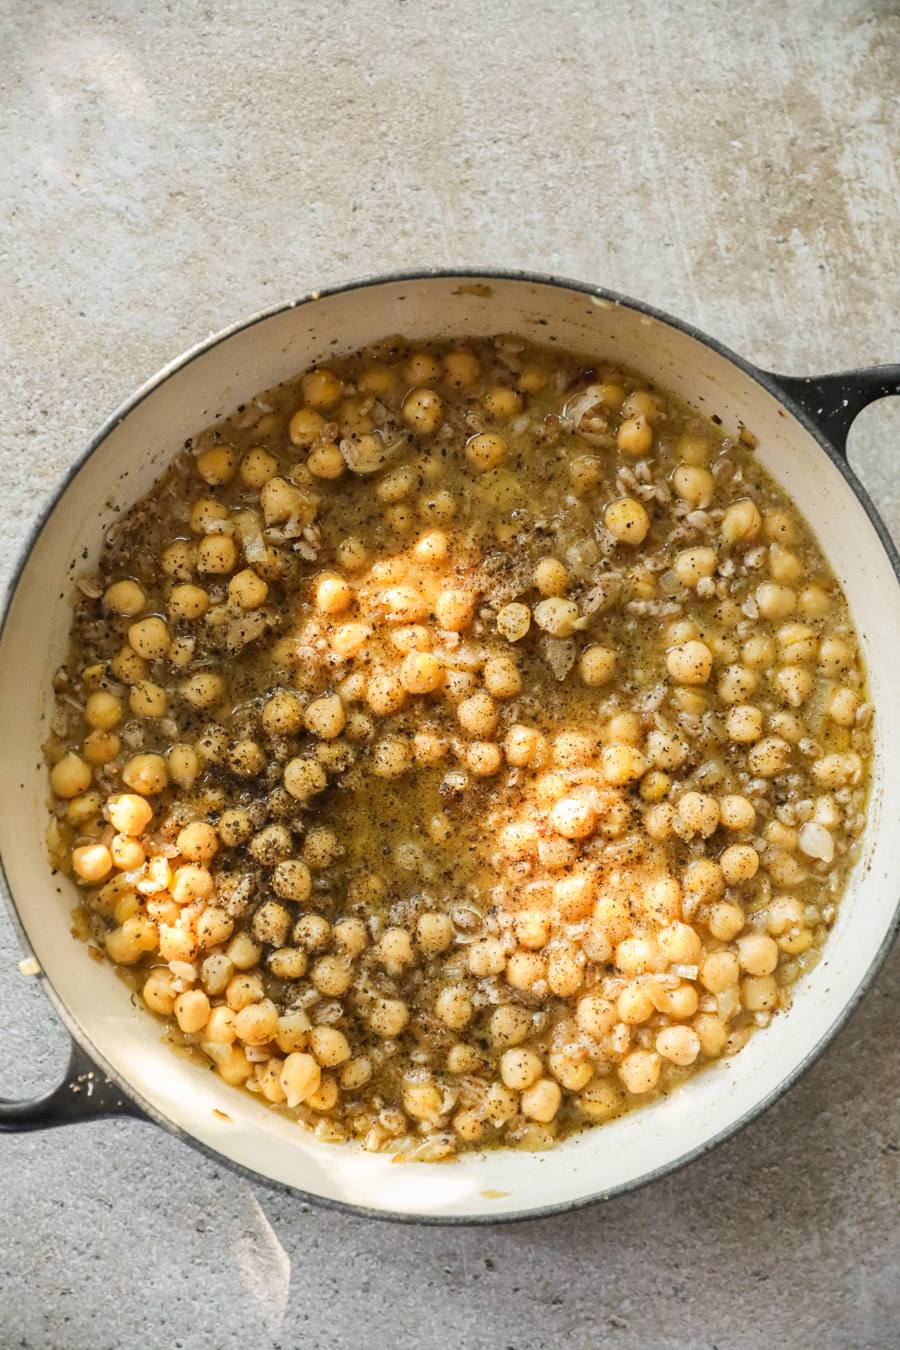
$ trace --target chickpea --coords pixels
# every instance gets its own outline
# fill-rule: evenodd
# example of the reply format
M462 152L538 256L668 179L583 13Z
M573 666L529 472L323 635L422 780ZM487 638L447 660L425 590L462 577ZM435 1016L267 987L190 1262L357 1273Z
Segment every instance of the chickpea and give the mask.
M507 445L501 436L492 432L486 432L472 436L467 442L465 448L466 457L469 462L478 472L483 473L498 468L505 458L507 453Z
M409 1011L407 1005L402 1000L391 998L378 998L375 1002L369 1014L369 1025L375 1034L384 1037L393 1037L399 1035L407 1025L409 1018Z
M228 584L228 592L230 600L244 610L253 610L259 608L266 600L268 593L268 584L251 568L247 568L233 575Z
M89 788L92 781L92 773L89 765L71 750L53 766L50 775L51 788L56 795L64 800L74 798L82 794Z
M404 691L413 694L423 694L432 692L440 688L444 680L444 670L439 660L427 652L410 651L401 665L399 679Z
M333 574L324 574L318 579L314 588L313 596L316 609L323 614L332 615L344 612L353 601L353 591L349 584L342 578Z
M112 732L96 729L88 734L83 744L83 758L91 765L106 765L116 758L121 747L120 738Z
M130 579L125 579L109 586L103 594L103 606L114 613L123 616L132 617L140 613L145 606L146 600L143 590L136 582Z
M73 869L78 877L91 884L95 884L105 879L112 869L112 859L108 849L99 843L74 849L72 856L72 863Z
M508 960L505 975L506 981L512 988L520 990L529 990L536 982L544 977L546 973L546 963L544 955L532 952L519 951L513 953Z
M737 945L739 962L742 970L755 977L771 975L776 968L779 958L779 949L773 938L761 933L752 933L738 940Z
M765 582L756 588L756 600L760 615L767 619L778 619L787 617L794 612L796 605L796 592L789 587L773 582Z
M834 691L831 697L828 708L829 717L839 726L849 728L855 724L856 716L860 706L860 699L852 689L845 687L841 687Z
M479 777L486 777L497 773L502 766L503 760L502 752L499 746L489 742L474 742L467 747L466 754L466 763L471 772Z
M216 575L223 575L233 570L238 560L237 545L230 534L208 534L197 544L197 569L201 572Z
M653 431L647 419L642 416L633 416L623 421L616 434L616 441L618 449L626 453L637 456L645 454L651 449L653 441Z
M658 1053L680 1067L687 1067L695 1061L700 1052L701 1046L700 1038L692 1028L682 1026L665 1028L657 1035L655 1046Z
M514 661L510 657L498 656L489 659L485 664L483 672L484 683L488 693L497 698L511 698L522 691L522 678Z
M197 919L195 927L199 944L204 948L215 946L227 941L232 935L234 927L234 921L225 910L213 905L208 905L203 914ZM220 992L211 989L210 992Z
M725 889L724 875L719 864L710 858L701 858L691 863L687 868L684 875L684 890L702 902L711 902L721 897Z
M458 588L451 588L440 591L434 602L434 611L439 627L448 631L460 632L470 624L474 616L476 597L469 592Z
M432 493L423 493L418 500L418 511L427 520L435 524L442 525L447 524L454 519L456 511L456 501L452 494L446 488Z
M521 409L522 403L521 399L516 392L510 389L497 386L489 391L484 398L484 408L488 416L497 421L507 421Z
M741 997L745 1008L750 1012L762 1012L774 1010L778 1005L778 986L772 974L758 977L749 976L741 982Z
M696 547L679 552L675 560L674 571L679 581L685 586L691 588L696 587L699 581L714 574L718 561L715 550L708 547Z
M441 913L429 912L420 916L417 926L417 940L421 949L428 955L435 955L447 949L453 941L453 934L452 927L449 917Z
M666 655L666 663L669 674L674 680L686 685L700 685L708 682L712 669L712 654L706 644L698 640L694 639L670 648Z
M138 841L122 834L116 834L110 846L110 851L114 865L119 869L128 871L140 868L146 860L146 852L142 844Z
M136 793L147 796L163 791L168 784L168 773L166 761L162 756L155 754L140 754L129 760L122 772L123 782Z
M182 855L192 862L199 863L207 862L218 852L218 838L215 830L208 822L198 821L184 827L177 836L176 844Z
M318 698L310 703L305 712L304 721L307 728L312 734L326 740L333 740L343 731L346 724L346 718L340 697L336 693Z
M603 479L605 471L604 461L597 456L587 455L575 457L569 464L569 474L574 492L580 496L584 496L601 483Z
M532 572L532 584L546 597L557 597L563 595L570 585L570 580L568 572L564 565L557 559L552 557L545 557L536 564Z
M307 801L325 788L327 784L326 774L319 764L312 760L300 758L294 758L286 766L284 772L284 786L288 793L300 801Z
M754 774L770 778L780 773L786 766L790 753L791 746L779 736L769 736L757 742L748 753L748 762Z
M540 601L534 606L533 617L538 627L553 637L562 638L571 636L576 629L580 616L577 602L559 597L549 597Z
M472 352L462 349L458 349L448 353L444 358L443 365L446 381L455 388L460 388L472 385L477 382L481 374L481 367L478 357Z
M449 553L449 544L446 534L441 530L432 530L421 535L413 549L414 556L418 562L430 566L438 567L447 561Z
M645 508L640 502L625 496L609 504L604 511L604 522L607 529L618 542L634 546L641 544L646 537L650 527L650 518Z
M163 687L148 680L143 680L136 683L129 692L129 709L136 716L150 718L161 718L165 716L167 711L168 700L166 691Z
M181 581L189 581L197 566L197 550L195 545L191 540L176 540L165 549L162 556L162 566L165 573Z
M412 756L409 744L402 737L392 736L384 739L374 747L372 759L372 772L381 777L396 777L407 771L412 763Z
M609 648L599 644L595 644L588 647L582 652L579 662L579 673L584 684L590 687L598 687L609 682L615 674L617 665L617 653Z
M590 1083L583 1093L578 1097L577 1102L580 1109L590 1120L599 1121L608 1119L617 1113L622 1104L622 1090L613 1082L603 1078Z
M721 941L730 941L738 935L744 928L746 924L746 916L740 906L726 902L711 904L707 924L711 935Z
M424 387L417 387L410 392L403 401L401 412L404 420L411 429L423 436L429 436L435 434L443 419L443 399L434 391Z
M743 743L751 743L759 740L762 735L762 715L761 710L752 705L744 704L737 704L730 709L726 719L726 731L730 739Z
M678 496L697 509L705 510L712 502L715 490L715 481L712 475L707 469L693 465L682 463L675 470L672 477L672 484Z
M278 459L263 447L257 446L248 450L241 459L238 472L241 483L246 487L259 490L278 473Z
M754 824L756 813L752 803L746 798L738 794L729 794L720 799L721 824L726 828L733 830L741 830L750 829Z
M288 1106L292 1108L314 1096L321 1086L321 1070L319 1065L311 1055L297 1050L286 1055L280 1074L280 1084L285 1094Z
M416 959L409 933L403 928L395 927L386 929L378 943L377 952L378 959L391 974L398 975L405 966L412 964Z
M848 644L842 639L834 637L825 637L820 644L819 659L820 666L827 675L834 677L845 676L852 667L852 653Z
M549 954L547 965L547 982L551 991L558 996L564 998L572 997L582 987L584 974L584 955L570 946L562 944Z
M463 729L471 735L487 737L495 730L499 717L499 710L490 695L485 691L478 691L471 696L461 701L457 706L457 717Z
M637 1095L652 1091L658 1081L660 1069L659 1056L655 1053L643 1050L634 1050L625 1056L618 1067L619 1076L627 1091L632 1094Z
M324 367L306 372L301 378L300 387L306 405L316 410L327 409L337 401L343 390L343 383L334 372Z
M758 509L751 499L745 498L732 503L727 509L723 518L721 528L723 546L730 548L739 543L750 543L757 538L762 527L762 518Z
M170 637L164 620L157 616L151 616L133 623L128 630L128 642L135 654L147 661L158 661L164 659L170 644Z
M700 969L700 980L704 987L716 995L737 984L739 972L738 956L729 951L718 951L707 956Z
M196 465L198 472L208 485L219 486L227 484L233 477L237 467L237 453L232 446L225 444L217 444L197 456Z
M519 1091L528 1089L540 1079L543 1067L540 1056L535 1051L524 1048L515 1048L505 1051L500 1060L500 1072L503 1084L508 1088Z
M148 1008L159 1015L169 1016L173 1014L177 993L175 987L175 976L167 969L157 969L150 972L142 988L142 996ZM113 934L107 936L107 950L109 950L109 939Z
M808 619L812 620L826 618L831 610L832 600L829 594L821 585L813 584L802 591L799 602L801 613Z
M726 667L717 686L717 693L724 702L732 704L743 702L755 692L758 682L758 678L754 670L740 664L733 664Z
M417 763L432 766L441 762L446 752L446 746L442 739L429 730L416 733L413 739L414 754Z
M204 1028L208 1021L211 1009L209 1000L206 994L200 990L189 990L179 994L174 1003L174 1011L176 1019L181 1030L188 1034L198 1032Z

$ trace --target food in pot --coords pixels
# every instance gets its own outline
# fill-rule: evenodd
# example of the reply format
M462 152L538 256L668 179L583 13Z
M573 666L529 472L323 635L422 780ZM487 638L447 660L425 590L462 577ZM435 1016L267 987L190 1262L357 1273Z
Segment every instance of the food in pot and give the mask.
M721 1056L733 1055L790 1002L793 983L818 960L860 845L869 769L871 728L860 649L844 597L802 515L757 462L749 433L735 435L632 372L502 335L488 341L413 343L392 337L268 391L184 445L157 486L108 529L96 573L78 579L69 656L56 678L56 708L47 752L55 804L48 834L52 862L82 888L75 928L120 968L177 1049L328 1139L427 1161L499 1144L534 1150L666 1093Z

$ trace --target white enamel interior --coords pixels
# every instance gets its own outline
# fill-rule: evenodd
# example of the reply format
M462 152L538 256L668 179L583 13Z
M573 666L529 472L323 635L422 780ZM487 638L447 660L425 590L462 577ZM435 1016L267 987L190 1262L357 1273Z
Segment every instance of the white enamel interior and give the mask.
M0 646L0 782L8 785L0 820L0 851L18 913L36 957L76 1025L118 1076L167 1121L237 1164L317 1196L392 1214L495 1219L575 1202L636 1182L702 1148L779 1090L798 1070L853 999L891 925L900 886L900 834L882 803L900 801L900 701L895 694L900 664L900 590L883 546L859 501L813 439L763 388L723 356L666 323L572 290L525 280L490 280L490 297L461 292L458 278L372 284L319 299L246 326L174 370L115 425L68 487L43 528L18 584ZM878 716L874 790L865 848L823 960L800 988L793 1007L731 1062L722 1062L670 1098L540 1155L498 1151L449 1165L393 1166L387 1158L319 1142L249 1097L177 1058L160 1044L158 1023L132 1006L127 991L107 966L95 963L68 932L75 889L49 874L43 848L47 788L40 748L46 729L50 675L65 653L69 569L93 560L116 501L125 506L148 488L186 436L315 360L348 351L390 332L419 337L510 331L626 363L735 429L741 421L758 436L760 457L798 503L816 531L849 598L868 663Z

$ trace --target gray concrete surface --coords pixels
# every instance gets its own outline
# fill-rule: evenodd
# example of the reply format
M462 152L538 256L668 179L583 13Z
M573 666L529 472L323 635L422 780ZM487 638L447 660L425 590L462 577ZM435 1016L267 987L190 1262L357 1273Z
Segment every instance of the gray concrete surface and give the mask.
M475 262L546 269L599 281L677 312L763 364L798 374L900 357L898 170L900 128L900 10L894 0L694 1L458 0L139 4L137 0L1 0L0 77L0 565L6 573L41 501L91 431L141 380L211 330L311 286L380 269ZM652 1188L587 1213L500 1230L416 1231L322 1213L250 1185L144 1124L113 1122L0 1141L0 1350L109 1350L127 1347L333 1349L696 1350L890 1350L900 1344L897 1013L900 967L897 953L836 1045L779 1106L712 1156ZM38 989L17 972L18 951L5 915L0 917L0 1092L27 1093L54 1081L65 1059L65 1038ZM868 410L853 432L853 455L895 534L900 535L900 419L896 403Z

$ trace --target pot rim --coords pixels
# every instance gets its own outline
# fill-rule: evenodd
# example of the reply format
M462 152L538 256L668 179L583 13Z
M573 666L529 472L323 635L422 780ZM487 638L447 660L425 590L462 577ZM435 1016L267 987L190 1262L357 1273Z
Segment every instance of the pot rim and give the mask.
M0 642L17 588L41 533L74 479L115 427L173 376L234 335L278 315L341 294L395 283L452 280L519 282L574 292L637 312L686 334L728 361L763 388L813 437L862 505L890 561L896 580L900 586L900 555L871 498L850 465L807 412L779 386L778 379L690 323L651 305L600 286L551 273L475 266L468 268L403 269L366 275L310 291L299 298L269 306L210 335L162 367L119 406L98 428L46 499L26 534L0 598ZM821 1055L850 1018L874 982L900 929L900 898L879 947L855 991L803 1060L770 1092L708 1140L675 1159L612 1188L555 1204L503 1215L449 1215L394 1212L322 1196L276 1180L232 1160L168 1118L114 1070L96 1048L41 967L39 973L42 988L73 1040L150 1121L246 1179L324 1209L387 1222L434 1227L499 1225L555 1217L635 1191L700 1159L749 1125L785 1095ZM23 950L36 957L27 935L0 855L0 890Z

